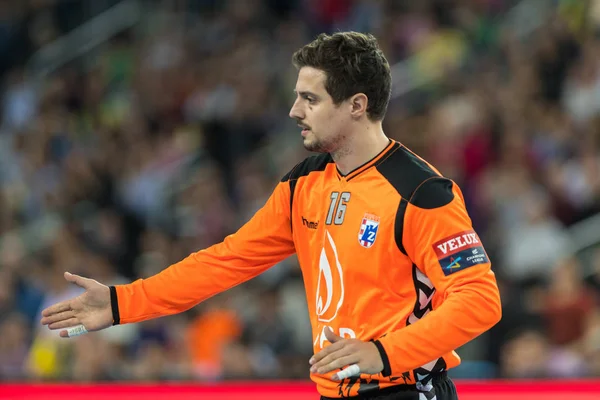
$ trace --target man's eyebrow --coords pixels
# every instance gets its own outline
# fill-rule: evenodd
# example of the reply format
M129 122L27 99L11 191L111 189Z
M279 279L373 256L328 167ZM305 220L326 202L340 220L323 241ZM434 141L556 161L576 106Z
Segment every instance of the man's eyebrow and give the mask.
M299 92L294 89L294 93L297 94L298 94L303 97L310 96L314 97L315 98L319 98L319 96L314 93L313 93L309 91L299 91Z

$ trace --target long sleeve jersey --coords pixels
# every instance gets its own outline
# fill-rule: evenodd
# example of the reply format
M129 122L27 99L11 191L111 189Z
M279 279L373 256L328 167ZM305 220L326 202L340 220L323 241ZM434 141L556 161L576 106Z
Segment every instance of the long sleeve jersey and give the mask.
M347 397L395 385L414 385L421 389L430 385L432 375L458 365L461 360L454 350L487 330L500 319L501 307L498 289L488 256L469 218L460 189L453 181L444 177L431 165L398 142L390 141L389 145L372 160L348 174L341 175L329 154L313 155L297 165L279 182L265 205L243 227L220 243L195 253L151 277L111 288L114 324L131 323L181 312L212 296L250 279L296 252L305 284L315 354L329 344L323 330L328 327L341 336L375 342L383 361L383 371L375 375L364 374L338 382L331 380L332 373L310 375L320 393L328 397Z

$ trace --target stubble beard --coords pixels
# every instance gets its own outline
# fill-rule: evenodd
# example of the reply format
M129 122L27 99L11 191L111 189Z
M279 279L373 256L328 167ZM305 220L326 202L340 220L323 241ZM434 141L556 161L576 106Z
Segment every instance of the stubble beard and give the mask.
M308 138L304 138L303 140L303 144L306 150L312 152L320 153L324 153L328 152L327 147L320 141L314 138L310 139Z
M331 138L328 140L321 140L315 137L314 132L311 131L310 136L303 138L303 144L305 149L311 152L322 153L334 153L339 146L339 142L343 140L343 134L338 137Z

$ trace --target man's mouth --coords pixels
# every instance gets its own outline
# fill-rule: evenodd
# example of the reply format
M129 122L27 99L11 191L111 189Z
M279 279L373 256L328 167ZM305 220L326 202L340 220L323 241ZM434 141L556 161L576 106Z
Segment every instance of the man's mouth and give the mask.
M298 125L302 130L302 135L305 136L311 129L311 128L307 126L302 124L298 124Z

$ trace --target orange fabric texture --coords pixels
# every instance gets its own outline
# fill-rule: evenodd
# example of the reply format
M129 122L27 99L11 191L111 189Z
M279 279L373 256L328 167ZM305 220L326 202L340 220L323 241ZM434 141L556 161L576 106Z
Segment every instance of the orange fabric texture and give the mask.
M487 254L472 226L459 188L423 160L398 143L393 142L375 158L346 176L341 176L328 154L310 158L293 169L278 185L264 207L245 225L222 243L197 252L153 277L116 287L121 323L135 322L183 311L209 297L254 277L296 251L302 269L312 327L315 354L328 344L322 331L328 326L341 336L377 341L384 359L385 371L376 375L364 375L338 382L329 379L333 373L311 376L321 394L330 397L352 396L369 389L401 384L427 385L430 375L459 365L460 359L454 350L488 329L500 319L500 300L496 283Z

